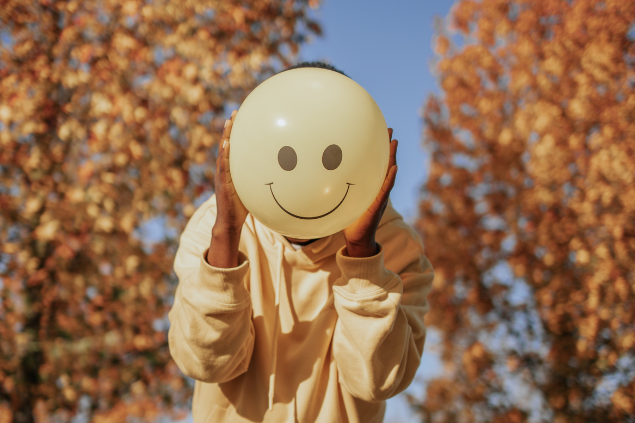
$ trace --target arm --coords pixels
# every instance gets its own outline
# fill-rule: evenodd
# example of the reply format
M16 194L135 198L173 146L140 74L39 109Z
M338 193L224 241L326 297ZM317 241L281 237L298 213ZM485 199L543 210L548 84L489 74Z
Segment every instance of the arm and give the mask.
M245 286L244 280L248 273L249 263L243 253L238 254L239 266L231 268L222 268L211 266L205 259L209 249L211 234L211 229L207 235L201 230L214 214L214 208L205 209L203 205L189 222L196 222L199 213L205 216L195 228L187 228L182 235L174 267L180 282L176 291L174 303L168 315L171 324L168 335L170 353L178 366L186 375L200 381L211 383L218 383L233 379L246 371L251 359L255 337L255 333L251 317L251 303L249 293Z
M412 381L420 362L425 337L424 316L428 309L427 296L434 276L431 265L423 253L423 247L416 233L402 222L388 225L382 234L387 234L380 245L375 239L380 222L388 205L389 193L394 185L397 171L396 160L397 141L392 139L393 130L389 127L390 157L387 173L383 184L375 200L364 214L344 230L346 246L335 256L343 276L334 283L334 304L339 317L333 339L333 352L340 376L340 381L353 396L369 402L385 400L404 390ZM392 253L391 268L397 272L388 271L384 265L385 252L383 246Z
M384 246L378 243L379 253L373 256L360 258L346 257L344 248L338 252L336 260L343 274L333 286L335 307L339 317L333 339L333 352L337 365L341 384L355 397L370 402L385 400L405 390L412 381L420 364L425 338L424 316L429 308L427 297L434 275L430 262L424 255L421 245L412 236L407 236L407 242L402 235L399 242L387 241L388 248L397 248L399 257L395 260L401 269L398 274L386 269L384 265Z
M168 336L170 352L178 366L186 375L204 382L223 382L234 378L247 370L253 352L255 332L251 318L251 300L244 281L248 273L249 264L245 255L238 250L241 231L247 212L235 192L229 171L229 138L235 112L226 124L217 161L215 182L216 194L195 212L185 228L176 256L174 268L179 280L174 303L169 315L171 324Z

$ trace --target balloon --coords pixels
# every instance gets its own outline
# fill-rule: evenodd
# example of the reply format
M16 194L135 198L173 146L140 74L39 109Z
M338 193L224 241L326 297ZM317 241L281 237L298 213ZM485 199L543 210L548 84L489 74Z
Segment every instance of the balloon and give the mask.
M336 233L351 224L364 213L375 199L385 178L390 154L387 127L382 112L372 97L355 81L335 71L316 68L299 68L282 72L264 81L251 92L240 107L235 117L230 138L230 172L237 194L249 212L265 226L285 236L303 239L321 238Z

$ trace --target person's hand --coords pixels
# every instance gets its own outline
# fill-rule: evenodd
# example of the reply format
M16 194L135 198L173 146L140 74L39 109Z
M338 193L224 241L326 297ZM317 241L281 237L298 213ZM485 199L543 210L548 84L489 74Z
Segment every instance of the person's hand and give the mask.
M230 150L230 135L236 111L234 111L230 119L226 121L225 126L219 145L219 150L216 161L215 184L215 190L217 206L217 214L215 223L212 229L212 236L206 259L210 265L220 268L232 268L238 266L239 244L242 227L246 219L248 212L239 198L233 184L230 172L229 156Z
M238 111L233 111L231 118L226 121L224 130L219 145L219 151L216 161L215 184L215 189L217 205L217 215L214 229L232 232L240 232L248 214L247 210L239 198L233 184L230 172L229 153L230 155L230 136L235 116Z
M392 139L393 128L388 128L388 132L390 145L390 157L386 176L380 191L371 206L353 223L343 230L345 236L347 255L351 257L369 257L377 254L378 248L375 239L375 235L380 221L387 206L390 192L394 185L397 171L396 156L398 141Z

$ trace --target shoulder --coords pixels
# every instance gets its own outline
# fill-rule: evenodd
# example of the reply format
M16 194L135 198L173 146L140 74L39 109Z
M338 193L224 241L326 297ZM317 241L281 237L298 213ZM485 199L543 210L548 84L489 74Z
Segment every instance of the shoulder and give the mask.
M414 228L404 221L403 217L395 210L390 201L381 220L377 233L377 241L386 247L390 244L397 250L401 247L407 247L414 249L423 253L423 244L420 235L416 232Z
M405 222L402 216L393 208L391 203L389 202L377 232L376 237L377 242L381 244L384 250L384 260L387 268L398 273L405 269L414 265L418 267L423 266L426 261L422 239L412 226Z
M215 222L217 213L216 200L215 194L213 194L204 202L198 207L190 218L185 228L186 232L194 231L206 234L210 234Z

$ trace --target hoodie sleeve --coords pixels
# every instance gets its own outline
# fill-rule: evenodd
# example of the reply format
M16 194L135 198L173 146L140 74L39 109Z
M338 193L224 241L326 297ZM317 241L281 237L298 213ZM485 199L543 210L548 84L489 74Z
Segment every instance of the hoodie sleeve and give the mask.
M333 352L338 370L340 382L354 397L370 402L379 402L392 397L405 390L413 380L420 363L425 339L424 317L429 308L427 298L434 276L432 266L423 253L423 246L412 230L400 230L400 234L385 240L391 252L390 263L395 272L387 269L384 264L386 249L379 243L380 252L373 257L353 258L344 255L345 246L337 252L336 261L343 275L333 285L335 306L338 316L333 341Z
M221 269L209 265L205 259L211 239L211 230L215 221L216 211L215 204L208 201L196 211L188 223L181 237L174 264L174 268L179 280L173 305L169 313L170 327L168 334L169 349L173 359L184 374L199 381L210 383L219 383L233 379L247 370L253 352L255 332L251 317L251 299L245 283L249 268L249 261L243 253L239 252L239 265L235 268Z

